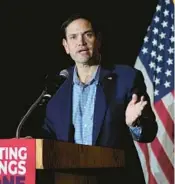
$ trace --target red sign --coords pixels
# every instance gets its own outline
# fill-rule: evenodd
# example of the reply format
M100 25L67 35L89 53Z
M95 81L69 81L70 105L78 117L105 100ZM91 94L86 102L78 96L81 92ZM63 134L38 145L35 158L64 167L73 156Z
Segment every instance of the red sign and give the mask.
M35 139L0 139L0 184L35 184L35 168L36 162L35 151Z

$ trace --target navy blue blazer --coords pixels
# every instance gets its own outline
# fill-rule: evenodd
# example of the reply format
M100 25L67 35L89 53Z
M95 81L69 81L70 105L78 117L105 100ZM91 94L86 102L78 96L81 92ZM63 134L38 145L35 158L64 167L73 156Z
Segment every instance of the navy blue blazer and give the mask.
M128 66L120 65L116 65L109 69L102 68L101 66L99 83L97 87L94 115L93 134L92 144L98 146L102 146L116 148L120 148L125 150L126 161L126 165L128 169L129 177L131 182L133 178L135 184L135 178L139 184L144 183L142 170L136 149L134 144L133 139L137 141L147 143L153 141L156 135L157 131L157 124L155 120L155 116L151 108L150 101L148 94L147 94L143 76L140 71ZM56 93L47 104L45 122L44 127L45 133L45 137L68 142L74 142L74 129L72 121L72 99L73 71L73 67L68 69L69 73L69 77L61 86ZM142 132L140 138L138 139L131 133L128 127L125 122L125 112L127 105L131 99L133 93L136 93L139 97L144 95L149 104L146 105L142 115L139 119L139 124L142 128ZM129 169L130 165L134 165L134 171Z

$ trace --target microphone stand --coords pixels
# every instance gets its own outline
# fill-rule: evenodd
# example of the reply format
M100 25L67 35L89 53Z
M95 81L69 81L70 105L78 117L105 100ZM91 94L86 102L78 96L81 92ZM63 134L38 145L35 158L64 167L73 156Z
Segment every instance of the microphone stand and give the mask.
M20 122L16 130L16 138L20 138L20 132L22 127L24 123L32 112L37 106L38 104L41 105L43 105L46 101L47 100L43 98L46 97L47 99L51 98L51 95L47 93L47 89L44 89L41 94L37 99L31 106L27 112L23 117ZM42 103L41 101L42 100L43 100ZM41 104L39 104L40 102L41 102Z

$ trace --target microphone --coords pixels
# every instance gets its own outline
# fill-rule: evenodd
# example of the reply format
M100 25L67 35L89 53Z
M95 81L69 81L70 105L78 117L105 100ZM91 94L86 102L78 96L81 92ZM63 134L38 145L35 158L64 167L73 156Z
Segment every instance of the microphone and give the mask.
M51 76L47 75L46 78L46 83L45 88L47 92L47 94L43 96L45 96L51 98L54 93L55 95L55 93L58 89L64 82L69 76L69 74L67 70L65 69L60 72L60 73L53 76Z
M52 76L51 79L47 74L46 79L46 85L44 89L40 95L37 99L31 106L27 112L23 117L19 123L17 128L16 131L16 138L20 138L20 132L22 127L27 119L33 111L38 105L39 104L40 106L47 103L49 100L55 93L58 89L64 82L69 76L69 74L67 70L65 69L59 73L59 76L57 73L53 80Z

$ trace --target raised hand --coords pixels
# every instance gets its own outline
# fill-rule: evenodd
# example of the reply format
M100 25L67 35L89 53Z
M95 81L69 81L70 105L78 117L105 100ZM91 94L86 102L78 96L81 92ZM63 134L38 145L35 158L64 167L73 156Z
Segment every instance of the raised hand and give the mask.
M144 96L141 96L140 100L139 100L137 95L135 94L133 94L132 98L127 107L125 113L125 119L126 123L128 126L132 126L134 122L135 122L138 117L142 115L142 112L147 103L147 101L144 101Z

